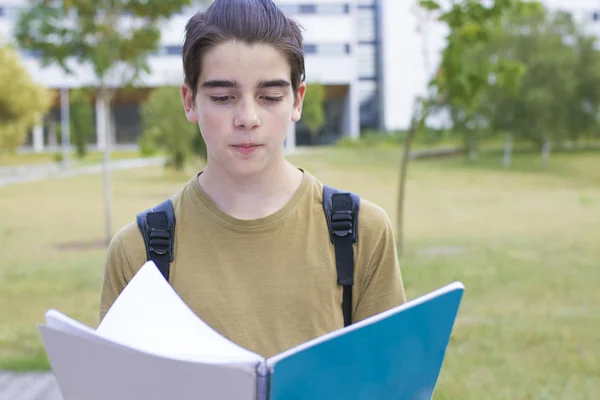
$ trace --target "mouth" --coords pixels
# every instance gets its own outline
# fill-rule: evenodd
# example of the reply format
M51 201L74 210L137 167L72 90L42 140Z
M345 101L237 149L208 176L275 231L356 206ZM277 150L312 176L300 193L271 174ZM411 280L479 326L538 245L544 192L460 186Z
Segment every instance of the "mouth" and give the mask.
M248 155L252 153L262 146L263 145L251 143L247 144L244 144L232 145L233 149L240 153L245 154L243 155Z

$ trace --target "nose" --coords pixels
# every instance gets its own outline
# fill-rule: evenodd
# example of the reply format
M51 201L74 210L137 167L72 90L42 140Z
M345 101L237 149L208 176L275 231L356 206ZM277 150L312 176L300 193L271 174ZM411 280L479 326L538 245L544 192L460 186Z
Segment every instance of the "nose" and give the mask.
M235 126L239 128L246 129L252 129L260 125L260 119L257 112L255 105L252 99L248 99L239 102L237 107L235 116L234 121Z

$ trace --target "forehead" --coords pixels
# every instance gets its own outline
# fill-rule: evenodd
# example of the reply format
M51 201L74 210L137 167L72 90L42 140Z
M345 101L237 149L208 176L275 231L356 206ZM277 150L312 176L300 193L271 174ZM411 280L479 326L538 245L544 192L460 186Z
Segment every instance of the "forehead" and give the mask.
M201 72L199 79L199 85L208 80L231 80L237 82L242 86L252 86L261 81L277 79L290 80L291 68L283 52L271 45L259 43L250 45L234 41L229 41L213 47L204 54Z

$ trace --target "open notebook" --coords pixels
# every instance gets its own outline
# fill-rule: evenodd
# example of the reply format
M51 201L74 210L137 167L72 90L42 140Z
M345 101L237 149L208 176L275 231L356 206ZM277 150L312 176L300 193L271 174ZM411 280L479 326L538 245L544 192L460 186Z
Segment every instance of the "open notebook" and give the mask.
M195 315L166 281L152 262L148 262L139 271L122 292L95 331L55 310L49 310L45 315L46 323L38 327L52 368L65 400L205 399L272 400L368 399L431 400L443 362L464 289L462 283L456 282L393 309L315 339L268 359L247 350L223 337Z

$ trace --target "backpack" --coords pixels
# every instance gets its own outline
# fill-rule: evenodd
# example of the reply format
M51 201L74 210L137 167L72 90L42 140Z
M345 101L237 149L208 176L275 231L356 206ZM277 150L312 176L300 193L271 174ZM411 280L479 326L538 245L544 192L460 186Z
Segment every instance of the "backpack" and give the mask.
M337 284L343 286L343 296L342 309L345 328L352 323L352 289L354 282L354 261L353 244L358 238L358 213L360 206L360 198L357 194L349 192L343 192L331 186L323 185L323 209L329 232L331 242L335 250L337 277ZM176 220L174 214L172 201L169 199L154 207L137 214L137 224L143 236L146 249L147 260L154 262L165 279L169 281L169 266L174 258L174 237Z

